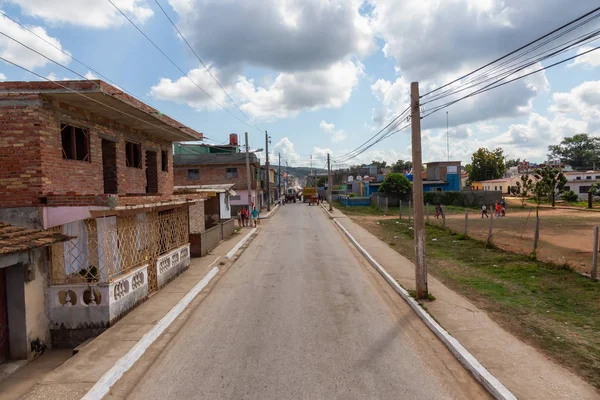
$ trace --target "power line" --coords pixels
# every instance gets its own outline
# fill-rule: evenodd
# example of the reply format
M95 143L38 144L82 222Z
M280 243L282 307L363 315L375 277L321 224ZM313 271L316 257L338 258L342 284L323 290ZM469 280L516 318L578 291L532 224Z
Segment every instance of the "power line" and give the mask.
M225 107L215 99L192 79L189 75L162 50L146 33L140 28L118 7L114 4L112 0L108 0L111 4L122 16L128 20L130 24L136 28L162 55L174 66L180 71L182 75L188 79L191 82L201 91L214 102L220 107L240 122L249 127L260 130L260 129L255 126L249 124L242 120Z
M596 12L600 10L600 7L598 7L593 10L569 22L538 38L501 57L498 58L458 78L420 96L422 98L430 94L438 91L461 80L478 72L491 65L508 57L553 34L576 22L577 22Z
M101 105L119 113L125 115L143 123L147 124L151 126L164 131L168 133L173 133L160 126L134 116L128 113L108 105L97 100L91 97L87 96L80 92L61 84L57 81L54 81L42 75L30 70L25 67L11 61L1 56L0 55L0 60L32 74L38 77L58 86L76 94L86 99ZM149 115L151 114L145 113Z
M256 127L252 121L241 109L221 84L217 78L213 75L205 63L201 60L199 56L189 43L185 37L173 21L169 16L161 5L158 0L155 0L155 2L172 25L188 47L196 57L200 63L205 69L221 89L232 103L240 112L256 129L261 130L260 128Z
M439 106L432 110L421 118L421 120L440 110L465 99L488 91L505 85L518 80L553 67L587 54L593 51L600 49L600 46L588 50L568 58L564 59L560 61L541 68L526 74L510 80L501 83L494 86L490 86L498 82L499 80L478 90L458 99ZM505 78L499 79L501 80Z

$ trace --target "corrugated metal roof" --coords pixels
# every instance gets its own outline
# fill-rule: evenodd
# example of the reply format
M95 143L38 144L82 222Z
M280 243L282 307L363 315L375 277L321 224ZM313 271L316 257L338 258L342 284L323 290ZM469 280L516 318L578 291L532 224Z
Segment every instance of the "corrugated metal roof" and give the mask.
M41 230L29 229L5 223L0 221L0 255L7 255L15 253L23 252L37 248L47 246L59 242L70 240L72 238L57 232Z

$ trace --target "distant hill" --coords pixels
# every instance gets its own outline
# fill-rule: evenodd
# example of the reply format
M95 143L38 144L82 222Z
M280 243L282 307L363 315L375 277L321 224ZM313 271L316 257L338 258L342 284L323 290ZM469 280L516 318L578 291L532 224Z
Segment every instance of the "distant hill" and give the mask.
M293 175L301 179L306 177L307 176L311 173L311 169L310 167L283 167L282 165L282 173L287 171L288 173ZM318 174L327 173L327 169L316 168L312 168L312 172Z

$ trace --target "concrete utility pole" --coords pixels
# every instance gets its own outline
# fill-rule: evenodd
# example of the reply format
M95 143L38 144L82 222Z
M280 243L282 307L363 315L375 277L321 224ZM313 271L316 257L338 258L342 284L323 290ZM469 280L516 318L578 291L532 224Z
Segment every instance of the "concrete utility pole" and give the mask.
M416 295L417 299L423 299L428 298L427 271L425 252L425 237L424 214L423 195L422 172L421 128L419 87L418 82L411 82L411 112L412 146L413 177L414 235L415 261Z
M246 158L246 165L247 175L248 205L250 211L251 209L252 204L251 197L251 175L250 168L249 155L248 134L249 133L245 132L245 136Z
M281 171L281 156L279 152L278 155L278 199L281 204L281 178L282 180Z
M332 211L332 180L330 162L330 155L328 152L327 156L328 176L328 197L329 211Z
M269 157L269 147L268 149L269 141L269 137L267 131L265 131L265 138L266 166L266 175L267 205L267 211L271 211L270 192L270 178Z

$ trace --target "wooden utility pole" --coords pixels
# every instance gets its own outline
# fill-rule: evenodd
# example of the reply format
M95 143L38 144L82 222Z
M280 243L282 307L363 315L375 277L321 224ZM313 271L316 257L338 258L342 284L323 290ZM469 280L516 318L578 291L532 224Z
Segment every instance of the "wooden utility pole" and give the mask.
M245 137L246 159L247 180L248 202L248 208L250 212L252 206L251 195L251 175L249 157L248 132L245 132Z
M271 211L270 192L270 177L269 156L269 147L268 149L269 142L269 137L267 131L265 131L265 142L266 164L266 179L267 201L267 211Z
M597 272L598 256L599 234L599 227L595 225L594 230L594 239L593 248L592 265L591 276L593 279L597 279Z
M419 87L418 82L411 82L411 112L412 146L413 179L414 233L415 263L416 299L424 299L428 297L427 270L425 252L425 235L424 212L423 196L422 173L421 125Z
M332 179L331 172L330 159L330 155L328 152L327 156L328 176L328 206L330 213L332 210Z
M278 198L280 205L281 203L281 178L282 180L281 171L281 157L279 152L278 155Z

